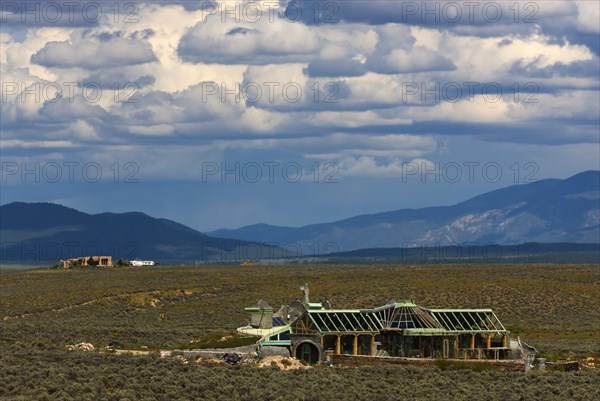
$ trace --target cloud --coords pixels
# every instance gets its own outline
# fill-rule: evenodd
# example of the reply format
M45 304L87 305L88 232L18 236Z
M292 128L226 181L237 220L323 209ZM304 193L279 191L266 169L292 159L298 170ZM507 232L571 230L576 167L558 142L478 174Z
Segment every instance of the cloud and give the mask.
M94 127L87 122L83 120L78 119L70 125L67 132L68 136L75 137L82 140L96 140L100 139Z
M426 47L420 46L416 46L409 51L402 49L395 49L388 53L384 54L379 54L375 57L368 59L368 66L373 71L381 73L392 74L415 72L438 71L448 71L455 70L456 67L451 60L432 50Z
M402 125L411 125L413 121L410 117L403 118L396 114L391 116L377 111L370 110L366 111L344 111L340 112L330 111L324 111L317 114L311 123L316 126L333 127L355 128L367 126L384 126L389 125L393 126Z
M242 82L240 86L247 107L255 107L278 111L319 111L345 109L345 102L351 98L352 94L350 89L344 80L323 78L311 79L306 74L304 64L293 64L277 65L273 64L264 66L249 66L244 73ZM222 84L223 90L232 89L231 85Z
M114 15L115 2L101 3L103 17L91 23L82 19L79 11L73 21L37 22L19 11L2 22L0 45L2 160L32 163L58 160L101 163L102 168L132 162L139 166L140 182L137 186L77 187L15 185L1 193L3 199L27 199L32 195L54 199L84 195L101 212L123 191L131 191L129 210L136 207L140 185L150 194L158 216L171 207L183 221L193 215L199 227L256 223L257 206L273 222L280 217L293 224L305 224L306 215L316 221L402 207L440 204L436 197L442 189L445 201L457 201L489 189L474 185L435 186L423 193L420 186L395 185L409 163L427 166L428 172L436 168L436 162L501 162L506 186L512 184L516 161L522 177L531 171L523 169L528 162L540 167L535 178L562 177L598 166L599 53L598 2L585 1L505 2L326 1L295 1L294 7L302 7L302 20L294 23L277 8L272 20L264 12L260 21L251 22L244 16L207 11L212 6L235 8L231 2L152 1L134 4L135 23L127 22L130 10ZM238 163L299 162L306 173L298 185L199 184L206 161L233 166ZM314 185L314 166L332 162L339 168L337 185ZM263 94L258 100L248 100L238 88L258 84ZM489 100L481 93L486 84L496 84L503 96ZM96 101L83 91L87 83L99 84L103 96ZM208 212L198 215L197 201L183 204L178 200L203 198ZM448 99L447 85L457 85L463 93L456 101ZM124 102L130 92L122 87L133 82L136 102ZM450 21L454 2L463 14L456 22ZM501 7L502 18L492 22L495 3ZM171 198L155 193L155 187L167 188ZM474 96L468 95L467 82L477 83ZM61 99L53 98L56 84L64 90ZM298 87L303 95L296 101L289 98ZM417 94L408 95L406 85L416 85ZM469 17L467 2L475 7L472 21ZM227 216L226 210L238 210L234 216ZM271 100L267 83L275 90ZM435 12L423 14L423 6ZM329 202L341 197L348 202ZM481 13L488 2L488 15Z
M585 45L596 54L600 54L599 23L600 19L597 1L573 1L563 0L536 2L441 2L419 2L408 0L379 0L369 1L368 6L359 1L349 1L331 2L327 0L287 0L282 3L282 8L302 9L302 23L313 26L333 26L345 23L366 24L374 26L383 26L394 23L452 32L459 35L485 37L493 37L511 35L528 35L537 30L558 38L566 38L571 42Z
M436 165L431 160L420 158L415 158L411 160L403 160L399 158L393 158L387 161L379 162L374 157L368 156L362 156L358 157L346 157L340 160L339 169L342 177L356 176L361 177L399 177L404 176L408 173L414 173L414 166L418 166L423 170L432 173L436 171Z
M597 34L600 33L600 9L597 2L589 1L578 1L574 3L576 4L578 13L577 14L578 25L581 30Z
M309 77L352 77L364 75L368 70L364 63L357 60L350 60L344 61L340 59L334 60L317 60L308 64L308 66L304 71Z
M157 60L149 43L115 36L98 37L82 39L78 38L73 41L49 42L40 50L31 57L31 62L47 67L70 68L98 69L134 65L152 62Z
M293 24L280 19L275 19L272 23L267 19L260 19L257 23L243 22L237 23L231 19L223 23L219 15L209 15L205 21L198 23L183 35L178 46L178 54L185 61L194 63L241 64L262 65L266 64L308 61L314 58L320 47L320 38L313 30L301 24Z
M172 125L164 124L156 124L158 125L142 126L137 126L133 125L128 127L129 132L139 135L158 136L170 135L174 132L174 128Z
M391 74L412 73L434 71L450 71L457 68L451 60L425 45L415 45L417 41L409 26L398 24L388 24L364 31L356 28L350 29L339 28L337 37L331 39L325 35L332 42L325 46L321 54L326 56L309 63L305 73L312 77L334 77L338 76L349 77L361 76L369 72L375 72L383 74ZM363 34L362 46L358 46L346 40L357 31ZM347 37L340 35L340 31L346 33ZM330 27L320 29L331 31Z
M78 146L93 141L96 148L105 149L116 146L162 146L166 155L173 146L257 153L265 150L299 156L336 155L341 158L371 158L376 166L390 165L390 158L409 160L436 152L436 148L409 138L455 137L460 135L490 141L522 143L593 143L599 81L597 77L598 57L588 47L569 40L574 35L591 35L594 31L593 21L586 16L593 11L567 4L540 5L537 24L462 22L454 24L402 20L402 5L380 1L381 9L358 2L340 4L338 23L294 23L276 14L272 21L264 17L256 23L213 15L183 2L157 3L139 5L139 21L132 25L105 19L93 26L53 27L27 26L21 31L11 28L1 36L0 61L3 80L25 85L1 104L3 116L3 138L43 144L43 140L67 140ZM421 94L437 85L456 84L466 92L465 82L479 82L478 92L487 83L497 83L504 94L497 102L486 101L479 92L471 102L464 93L457 103ZM51 103L47 98L35 103L29 95L23 102L19 94L35 83L46 85L53 82L78 82L75 96ZM112 92L115 83L121 88L128 83L136 84L136 103L125 103ZM84 100L80 89L93 81L105 92L97 103ZM248 100L238 88L258 84L263 93L258 100ZM523 85L535 82L537 105L522 102L529 93ZM418 94L406 97L407 84L417 83ZM553 34L552 24L568 30L567 36ZM298 87L303 95L296 102L289 98ZM269 95L268 83L274 85L273 100ZM515 95L513 88L516 82L521 87ZM294 84L284 93L285 84Z
M10 148L69 148L74 146L73 142L67 141L30 141L9 139L0 141L0 146L7 149Z
M510 68L510 72L516 75L524 76L534 78L557 78L562 77L595 78L599 75L600 63L598 56L595 56L589 60L574 61L570 63L564 63L559 61L551 65L546 65L543 67L539 67L536 62L527 62L522 59L515 62ZM589 87L592 82L587 82Z
M136 89L140 89L153 84L156 80L155 76L150 75L136 76L136 72L127 72L122 69L108 69L99 71L83 79L79 82L79 86L83 87L88 86L98 86L103 89L117 88L122 89L129 86Z
M233 148L256 149L265 149L300 152L310 158L319 158L324 159L367 156L388 159L396 157L416 157L436 151L437 141L430 135L390 134L381 135L366 133L332 133L334 134L284 138L240 140L235 142L219 141L214 144L221 149Z

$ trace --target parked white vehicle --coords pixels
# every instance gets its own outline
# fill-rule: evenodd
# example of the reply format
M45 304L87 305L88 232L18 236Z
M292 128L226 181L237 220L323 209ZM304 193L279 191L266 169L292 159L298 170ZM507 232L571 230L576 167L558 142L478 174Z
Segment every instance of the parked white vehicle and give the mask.
M131 261L130 262L131 266L152 266L156 265L155 261L145 260L133 260Z

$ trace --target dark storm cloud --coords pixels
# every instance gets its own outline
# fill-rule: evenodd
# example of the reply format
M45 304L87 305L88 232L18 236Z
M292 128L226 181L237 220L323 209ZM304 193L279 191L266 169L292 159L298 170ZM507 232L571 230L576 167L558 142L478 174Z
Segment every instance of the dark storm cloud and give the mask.
M522 3L517 11L513 2L491 1L472 2L468 1L414 1L392 0L374 0L366 2L351 0L281 0L284 10L284 15L291 20L297 18L308 24L331 24L343 22L357 22L375 25L381 25L389 23L400 23L412 25L439 27L454 27L462 25L484 25L488 24L509 25L514 25L515 21L526 23L535 23L540 12L539 2L532 4L526 8Z
M587 12L575 2L565 1L524 1L520 2L506 1L416 1L394 0L374 0L366 2L351 0L280 0L290 21L299 15L299 20L308 25L320 25L348 23L363 23L373 25L383 25L391 23L398 23L435 29L448 30L461 35L472 35L480 37L488 37L520 34L524 35L540 28L543 33L562 38L566 38L572 43L585 45L596 54L600 54L600 37L597 26L590 32L590 27L581 25L579 17Z

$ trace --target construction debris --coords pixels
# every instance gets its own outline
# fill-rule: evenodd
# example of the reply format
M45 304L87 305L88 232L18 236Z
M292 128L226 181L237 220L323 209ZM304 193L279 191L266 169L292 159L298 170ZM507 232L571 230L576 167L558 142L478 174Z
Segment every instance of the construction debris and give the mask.
M276 367L282 370L289 370L306 369L310 367L303 364L298 360L294 358L279 356L271 356L261 359L257 364L257 366L262 368L269 367Z
M234 365L240 363L243 359L242 355L235 353L226 353L222 355L220 359L224 360L227 364Z

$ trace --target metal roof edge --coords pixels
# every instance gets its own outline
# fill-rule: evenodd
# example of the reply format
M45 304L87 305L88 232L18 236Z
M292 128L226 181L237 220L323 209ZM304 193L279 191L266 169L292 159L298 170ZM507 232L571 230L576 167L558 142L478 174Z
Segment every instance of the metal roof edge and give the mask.
M453 312L487 312L492 312L493 314L493 310L490 308L484 308L480 309L426 309L427 311L435 313L448 312L452 313Z

